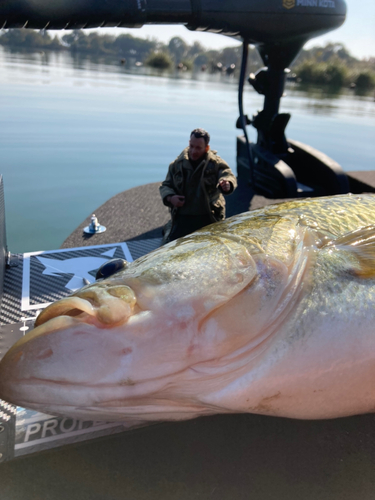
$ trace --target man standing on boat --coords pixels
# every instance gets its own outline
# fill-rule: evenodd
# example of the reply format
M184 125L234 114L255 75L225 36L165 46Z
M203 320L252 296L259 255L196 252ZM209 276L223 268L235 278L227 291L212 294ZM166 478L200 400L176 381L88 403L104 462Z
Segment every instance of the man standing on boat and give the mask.
M210 135L204 130L199 128L192 131L190 136L189 145L170 165L166 179L160 186L160 193L164 204L171 208L171 222L166 225L163 242L166 243L191 233L205 226L225 218L225 200L223 195L231 194L237 186L236 178L227 163L217 155L216 151L211 150L209 145Z

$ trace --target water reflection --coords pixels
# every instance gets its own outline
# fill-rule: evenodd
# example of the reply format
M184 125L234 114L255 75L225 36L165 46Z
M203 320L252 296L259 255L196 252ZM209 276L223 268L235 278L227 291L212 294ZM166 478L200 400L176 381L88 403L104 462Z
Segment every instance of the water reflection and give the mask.
M217 72L211 74L207 71L203 71L198 67L194 67L192 71L188 70L181 70L176 67L168 69L161 69L145 66L134 58L123 59L112 55L101 55L78 53L63 51L31 51L5 48L0 46L0 66L17 63L29 66L48 66L63 67L80 71L103 72L119 74L134 74L138 75L166 77L176 79L190 79L208 81L222 82L228 84L236 83L237 80L233 73L229 74Z
M356 92L355 89L351 89L332 87L319 87L300 84L287 84L286 90L282 104L283 108L287 108L298 113L302 108L315 114L327 116L337 114L371 118L375 118L375 110L374 99L370 92L362 94Z
M322 100L339 98L345 93L345 89L343 87L331 86L325 86L324 88L311 85L302 82L296 85L296 90L297 90L307 97L311 97Z
M45 79L47 72L43 70L47 67L54 71L50 73L51 83L56 75L54 73L59 72L59 78L85 78L94 79L95 74L100 74L100 79L103 80L103 75L107 75L107 80L112 75L136 75L148 77L161 77L176 80L188 80L219 83L235 87L239 84L236 75L216 72L201 71L200 67L194 67L192 71L182 71L174 67L168 70L159 69L146 66L140 63L134 58L121 59L112 55L97 55L71 52L67 51L31 51L0 48L0 66L19 71L33 73L35 78L40 72L44 79L40 82L36 78L33 83L49 83ZM357 104L351 107L354 114L363 114L374 115L374 107L369 105L374 102L374 92L361 90L356 88L352 89L333 87L318 87L301 83L287 82L285 97L302 98L292 103L288 102L292 109L300 109L302 104L304 108L314 113L329 115L342 106L342 102L356 100ZM254 92L252 88L246 87L246 93ZM358 107L358 101L365 103Z

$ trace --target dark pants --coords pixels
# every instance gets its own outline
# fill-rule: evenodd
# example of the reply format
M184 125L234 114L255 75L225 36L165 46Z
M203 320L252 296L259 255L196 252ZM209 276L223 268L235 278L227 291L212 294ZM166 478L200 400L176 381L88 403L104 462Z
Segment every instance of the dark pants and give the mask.
M185 236L203 227L213 223L212 219L209 214L197 215L182 215L176 214L173 220L173 225L170 233L168 238L168 242L173 241L183 236Z

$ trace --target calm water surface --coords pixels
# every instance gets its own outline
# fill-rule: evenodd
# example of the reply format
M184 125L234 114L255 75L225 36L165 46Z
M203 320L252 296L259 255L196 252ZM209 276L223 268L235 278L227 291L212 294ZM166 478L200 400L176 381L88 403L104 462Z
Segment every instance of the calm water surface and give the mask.
M143 70L130 72L120 65L71 58L69 54L11 54L0 48L0 130L1 172L4 176L8 247L12 253L58 248L67 236L102 203L119 192L145 183L163 180L169 164L187 144L189 132L196 127L206 128L212 135L211 145L235 170L236 120L238 115L237 94L237 81L229 77L201 74L188 78L186 74L167 76L148 74ZM339 162L345 171L375 169L375 105L373 97L358 98L350 94L341 95L307 94L291 87L282 102L282 111L293 113L287 129L288 137L304 142L319 149ZM250 116L262 106L262 97L247 87L245 98L245 110Z

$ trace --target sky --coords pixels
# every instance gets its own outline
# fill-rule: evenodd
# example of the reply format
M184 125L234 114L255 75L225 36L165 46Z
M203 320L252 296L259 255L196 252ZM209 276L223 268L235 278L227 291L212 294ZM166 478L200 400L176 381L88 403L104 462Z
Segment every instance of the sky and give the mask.
M310 40L305 46L305 48L310 48L317 45L321 46L329 42L338 42L343 43L352 55L360 59L371 57L375 57L375 0L346 0L348 10L346 21L340 28L322 36ZM223 35L208 33L191 32L183 26L173 25L147 25L139 29L126 29L122 28L100 29L101 33L106 32L115 35L125 33L129 33L136 37L151 38L155 38L163 42L168 42L173 36L178 36L185 40L187 43L191 44L195 41L199 41L205 48L220 49L228 46L235 46L240 44L239 42Z

